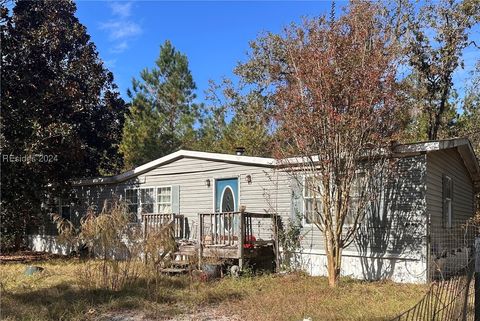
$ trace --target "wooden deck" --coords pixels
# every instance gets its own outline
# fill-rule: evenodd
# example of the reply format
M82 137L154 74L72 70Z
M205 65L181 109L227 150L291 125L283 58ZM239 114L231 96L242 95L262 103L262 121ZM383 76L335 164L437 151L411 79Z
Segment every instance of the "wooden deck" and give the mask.
M237 212L199 213L198 240L198 253L199 263L201 266L203 258L233 259L238 261L238 265L242 269L247 259L251 260L259 258L261 253L265 253L265 248L270 248L273 253L278 253L278 248L276 230L276 217L268 214L251 213L243 211ZM258 231L254 232L255 225L258 225Z
M183 216L176 214L143 214L143 221L144 235L148 235L150 231L168 226L172 232L172 236L177 240L178 248L177 256L182 260L186 257L196 257L200 269L205 261L232 261L242 269L246 262L268 262L278 266L278 254L277 217L274 215L254 213L241 211L235 212L199 213L196 238L189 240L185 240L185 232L186 228Z

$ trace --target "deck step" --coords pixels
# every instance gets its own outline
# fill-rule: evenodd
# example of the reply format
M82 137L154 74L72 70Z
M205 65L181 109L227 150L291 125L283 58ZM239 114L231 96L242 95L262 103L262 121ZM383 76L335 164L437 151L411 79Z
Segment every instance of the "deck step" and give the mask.
M182 268L162 268L158 270L160 273L169 274L184 274L188 273L188 269Z
M175 266L189 266L191 263L189 261L185 260L173 260L175 261L171 261L171 264Z
M193 256L197 255L197 253L196 251L184 250L180 249L172 254L175 256Z

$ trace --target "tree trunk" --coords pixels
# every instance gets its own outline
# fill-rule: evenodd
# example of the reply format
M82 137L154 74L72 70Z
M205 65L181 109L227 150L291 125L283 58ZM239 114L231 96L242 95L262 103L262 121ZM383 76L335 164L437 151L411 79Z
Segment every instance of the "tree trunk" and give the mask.
M330 287L336 287L340 278L341 264L342 257L341 256L342 249L337 245L335 243L332 238L331 240L327 240L326 252L327 258L328 280Z
M433 122L430 126L429 133L428 131L429 140L437 140L438 136L438 132L442 121L442 117L445 111L447 103L449 91L450 86L446 85L445 85L442 91L438 110L435 113ZM446 75L445 80L444 80L447 84L451 82L450 77Z

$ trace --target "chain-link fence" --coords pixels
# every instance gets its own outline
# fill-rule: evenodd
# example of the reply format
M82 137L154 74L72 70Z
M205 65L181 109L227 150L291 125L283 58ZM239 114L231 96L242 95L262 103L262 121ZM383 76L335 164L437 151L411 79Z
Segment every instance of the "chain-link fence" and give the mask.
M478 235L477 231L478 227L470 223L466 223L458 227L435 229L430 232L429 257L429 271L430 281L439 280L444 280L454 275L458 275L458 272L465 268L472 255L474 248L475 237Z
M461 321L474 320L474 313L475 281L474 277L475 263L475 238L478 234L478 227L471 224L467 224L455 228L445 229L441 232L433 233L430 245L430 267L429 274L432 281L426 294L416 305L396 317L390 321Z

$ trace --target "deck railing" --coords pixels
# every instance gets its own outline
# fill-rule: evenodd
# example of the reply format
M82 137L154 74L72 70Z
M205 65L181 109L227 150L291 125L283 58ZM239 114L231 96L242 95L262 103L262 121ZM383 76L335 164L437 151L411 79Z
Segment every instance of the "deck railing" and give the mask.
M158 231L162 228L168 225L172 226L173 237L176 239L180 239L185 237L185 220L183 215L172 213L165 214L155 213L150 213L146 214L142 214L142 224L145 238L151 231Z
M199 249L199 255L200 261L203 256L204 248L227 248L236 250L236 256L239 260L239 265L243 264L244 253L246 249L252 248L257 244L262 244L269 243L275 246L276 238L273 228L272 234L267 236L267 240L260 240L260 233L266 233L272 226L275 217L269 214L264 214L239 211L234 212L226 212L204 213L199 213L198 237ZM259 232L254 235L254 221L259 224ZM268 227L263 226L260 228L261 221L268 221Z

